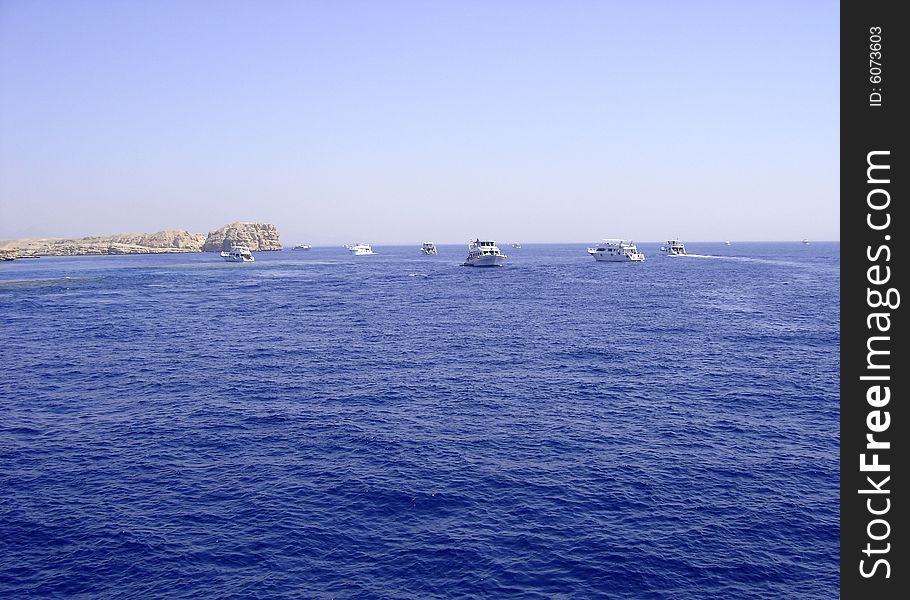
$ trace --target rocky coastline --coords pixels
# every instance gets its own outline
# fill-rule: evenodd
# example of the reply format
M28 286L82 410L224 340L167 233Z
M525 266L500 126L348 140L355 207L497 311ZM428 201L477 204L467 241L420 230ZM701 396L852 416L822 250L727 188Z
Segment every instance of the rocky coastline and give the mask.
M274 251L282 249L277 228L272 224L245 222L235 222L206 233L193 233L183 230L165 230L153 233L119 234L72 239L58 238L40 238L0 241L0 260L45 256L113 255L200 252L219 252L235 245L245 245L252 251Z

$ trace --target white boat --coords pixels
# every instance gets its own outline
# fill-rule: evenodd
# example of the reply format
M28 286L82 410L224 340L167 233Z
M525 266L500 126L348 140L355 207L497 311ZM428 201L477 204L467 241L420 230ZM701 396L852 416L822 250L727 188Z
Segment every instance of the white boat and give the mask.
M371 245L362 243L357 243L357 244L346 246L346 247L353 255L357 256L372 255L377 254L372 250Z
M249 249L245 246L232 246L231 250L221 252L221 257L227 262L254 262L254 258Z
M587 249L588 253L594 257L596 261L603 262L643 262L645 257L637 248L631 240L613 239L604 239L596 246Z
M809 245L810 243L811 242L807 239L803 239L802 242L805 245Z
M661 247L661 251L666 253L669 256L682 256L686 255L686 249L684 243L678 239L673 239L667 241L665 246Z
M468 244L469 252L463 265L475 267L489 267L500 266L508 257L500 252L494 241L482 241L478 238Z
M311 249L311 246L306 244L301 244L293 247L293 250L307 251Z
M514 249L521 249L522 247L522 246L520 242L513 242L510 246Z
M424 242L421 247L421 252L425 255L438 255L438 250L433 242Z
M731 245L731 241L726 241L723 243L727 246L730 246Z

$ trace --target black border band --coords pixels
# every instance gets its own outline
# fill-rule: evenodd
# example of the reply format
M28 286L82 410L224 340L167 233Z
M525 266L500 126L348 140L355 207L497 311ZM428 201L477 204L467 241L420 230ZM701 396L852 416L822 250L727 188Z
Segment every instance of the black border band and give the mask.
M906 55L906 41L910 32L909 23L898 19L898 2L865 2L850 0L841 3L841 483L841 595L845 598L903 598L910 587L910 566L906 559L906 518L908 498L896 490L908 488L906 453L908 370L901 328L907 308L901 305L900 293L905 291L908 232L903 206L907 201L906 180L910 158L905 150L907 131L900 123L908 119L910 110L905 83L910 70Z

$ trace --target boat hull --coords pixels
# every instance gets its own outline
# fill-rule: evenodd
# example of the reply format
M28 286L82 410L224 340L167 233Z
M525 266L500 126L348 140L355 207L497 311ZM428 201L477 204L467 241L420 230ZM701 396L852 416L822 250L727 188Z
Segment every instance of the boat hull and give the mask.
M645 260L644 255L640 254L631 255L602 253L596 252L592 252L591 254L597 262L642 262Z
M501 255L482 255L484 256L472 257L469 256L463 264L464 266L477 267L495 267L502 266L502 264L508 257Z
M377 253L373 251L371 245L362 243L358 243L353 245L346 245L345 247L350 251L352 255L357 256L365 256L377 254Z

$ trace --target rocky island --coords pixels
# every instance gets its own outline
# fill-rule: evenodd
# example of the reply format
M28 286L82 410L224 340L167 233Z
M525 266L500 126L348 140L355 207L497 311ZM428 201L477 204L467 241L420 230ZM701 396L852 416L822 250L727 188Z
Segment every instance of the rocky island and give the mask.
M165 230L154 233L122 234L87 237L75 239L53 238L27 239L7 241L0 241L0 258L9 259L20 257L165 253L194 252L218 252L229 249L233 245L245 245L252 251L270 251L282 249L277 228L272 224L245 222L234 222L208 233L193 233L183 230Z
M274 251L282 249L276 225L268 224L241 222L236 222L224 226L216 230L209 232L201 247L202 252L219 252L229 250L232 245L244 245L252 251Z

